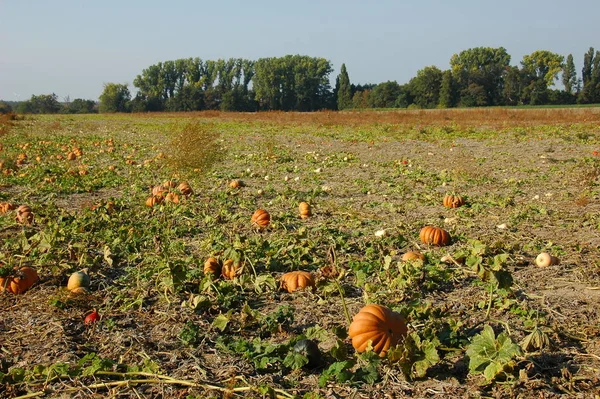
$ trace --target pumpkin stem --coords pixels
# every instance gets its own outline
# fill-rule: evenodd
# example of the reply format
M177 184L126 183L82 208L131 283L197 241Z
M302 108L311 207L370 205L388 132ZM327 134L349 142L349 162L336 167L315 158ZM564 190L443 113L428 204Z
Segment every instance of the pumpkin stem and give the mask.
M337 289L340 294L344 311L348 325L352 324L351 323L351 318L345 300L344 293L341 286L336 278L334 278L333 281L335 284ZM337 259L335 251L335 246L331 245L328 253L331 265L333 270L337 270L336 263Z

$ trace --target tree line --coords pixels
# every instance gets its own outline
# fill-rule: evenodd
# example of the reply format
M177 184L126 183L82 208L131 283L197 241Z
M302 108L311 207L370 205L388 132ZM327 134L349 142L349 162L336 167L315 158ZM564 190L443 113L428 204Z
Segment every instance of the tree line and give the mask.
M18 104L16 111L24 113L89 112L131 112L219 110L248 112L277 110L288 111L342 110L356 108L443 108L458 107L600 103L600 52L591 48L584 54L582 71L578 78L571 53L567 57L545 50L539 50L523 57L519 66L510 66L511 57L504 48L476 47L454 54L450 60L450 68L444 71L433 65L423 68L407 83L401 85L394 80L375 84L352 84L346 66L342 64L333 88L330 84L330 76L333 71L331 62L323 58L295 55L248 60L244 59L206 60L191 58L160 62L143 70L132 82L137 92L133 97L127 84L105 83L97 108L92 100L77 99L65 105L58 102L55 95L39 95ZM7 107L0 102L0 112ZM556 85L559 81L563 85L561 90Z

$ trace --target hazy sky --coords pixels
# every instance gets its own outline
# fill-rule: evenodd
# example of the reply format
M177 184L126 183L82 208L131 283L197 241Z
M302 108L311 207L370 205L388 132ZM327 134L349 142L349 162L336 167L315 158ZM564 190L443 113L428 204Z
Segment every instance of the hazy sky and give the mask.
M518 65L523 56L537 50L548 50L564 55L573 54L579 76L584 54L590 46L600 50L600 0L505 0L501 1L473 0L373 0L233 1L171 0L0 0L0 100L25 100L33 94L56 94L60 97L98 99L106 82L129 83L145 68L160 61L198 56L202 59L237 58L257 59L263 57L297 54L326 58L334 64L333 81L345 62L352 83L378 83L391 80L404 84L425 66L433 65L447 70L452 54L478 46L505 47L511 56L513 65Z

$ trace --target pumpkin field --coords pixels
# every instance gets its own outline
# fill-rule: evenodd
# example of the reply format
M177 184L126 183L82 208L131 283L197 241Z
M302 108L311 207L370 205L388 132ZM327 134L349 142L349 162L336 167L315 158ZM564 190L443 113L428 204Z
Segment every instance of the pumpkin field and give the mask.
M357 398L567 397L600 398L600 108L528 109L481 109L292 113L187 113L0 116L0 398Z

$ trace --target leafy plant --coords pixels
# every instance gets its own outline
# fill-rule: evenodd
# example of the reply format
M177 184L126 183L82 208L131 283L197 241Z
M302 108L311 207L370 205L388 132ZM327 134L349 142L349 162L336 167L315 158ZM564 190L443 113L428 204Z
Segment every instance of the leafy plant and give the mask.
M394 362L398 362L403 373L407 379L420 378L425 377L428 369L439 362L439 356L437 348L441 344L436 337L430 340L421 338L415 331L406 337L403 343L392 349L388 354L388 358Z
M515 358L522 354L520 347L505 333L500 333L497 338L491 326L486 325L481 333L475 336L467 349L466 354L469 358L469 369L471 374L483 374L487 381L490 382L501 376L511 372L516 365Z

